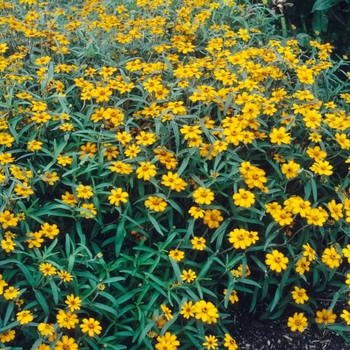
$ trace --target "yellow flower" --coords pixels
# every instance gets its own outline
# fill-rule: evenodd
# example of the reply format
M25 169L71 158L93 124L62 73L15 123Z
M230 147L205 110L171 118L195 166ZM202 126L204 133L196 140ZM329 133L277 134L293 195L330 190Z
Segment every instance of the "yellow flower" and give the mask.
M6 300L12 300L16 298L20 293L19 288L16 289L15 287L11 286L5 290L4 294L3 294Z
M34 318L33 316L29 310L24 310L22 311L21 311L16 314L16 318L17 320L21 325L26 324L32 321Z
M168 320L172 319L173 317L171 309L170 309L164 304L163 304L160 306L165 318Z
M232 243L234 248L237 249L245 249L250 246L252 242L249 236L249 231L248 231L244 229L239 229L237 228L230 232L229 233L229 242Z
M289 134L289 133L286 132L286 128L284 127L280 127L279 129L275 128L274 127L271 133L270 132L270 137L271 143L276 143L280 146L282 143L285 144L290 144L291 142L291 138Z
M217 228L220 226L220 222L224 220L225 219L221 216L221 212L219 210L215 209L212 210L208 209L206 211L205 209L205 214L203 220L204 224L208 225L209 228Z
M152 164L149 162L140 162L140 164L139 168L136 169L137 178L139 179L143 179L145 181L149 181L152 176L153 178L156 174L156 166Z
M39 233L45 236L50 239L55 239L53 238L60 233L59 229L58 229L56 224L51 225L48 223L44 223L44 225L41 225L41 231L40 229Z
M323 324L334 323L335 321L337 316L333 312L332 310L322 309L321 311L317 311L316 314L315 322L318 323L325 323Z
M301 275L303 275L305 272L310 270L310 262L304 255L301 259L296 262L296 272L297 272Z
M341 315L339 316L342 318L343 318L348 326L350 325L350 312L346 310L343 310Z
M202 237L197 237L195 236L191 241L192 244L192 248L198 250L203 251L206 247L206 240Z
M237 291L236 290L232 290L230 295L229 298L230 301L233 305L234 303L239 301L239 299L237 295ZM223 293L225 297L227 294L227 289L224 289Z
M9 342L14 339L15 339L15 334L16 334L15 330L9 330L5 331L6 332L0 334L0 342L4 343Z
M199 207L193 206L189 209L188 213L193 217L195 218L193 219L203 218L205 214L205 211Z
M183 270L181 275L180 276L183 281L189 283L193 281L197 278L196 274L193 270L189 269L190 270Z
M7 228L10 226L17 226L19 219L15 217L15 215L8 210L6 210L1 213L0 214L0 223L2 224L2 228L6 229Z
M153 210L156 212L162 212L166 209L167 205L166 201L163 198L155 196L149 196L147 200L143 204L151 210Z
M169 251L169 252L168 256L175 260L176 262L181 261L184 257L184 252L177 249L173 250Z
M310 168L310 170L317 174L329 176L333 174L333 170L332 172L333 166L327 161L318 161L320 162L315 162Z
M61 339L62 340L58 340L54 348L54 350L78 350L78 344L76 343L75 342L74 338L69 338L68 336L64 335L63 335Z
M232 338L229 334L225 333L224 340L224 347L225 347L229 350L237 350L238 348L238 346L234 338Z
M162 336L158 336L157 339L158 343L154 345L157 350L176 350L180 343L177 339L176 335L169 333L171 332L167 332Z
M270 253L266 254L266 258L265 262L270 268L270 269L279 273L286 269L289 261L289 259L282 253L277 250L273 250L271 254Z
M195 318L209 324L216 323L219 317L219 314L217 308L210 302L206 302L205 300L201 300L195 303Z
M340 266L341 258L341 256L335 248L334 246L329 247L331 248L326 248L323 253L322 256L322 262L328 267L332 269Z
M287 324L293 333L294 332L298 330L299 332L303 332L308 325L307 319L304 315L304 313L294 313L293 317L289 317L288 320Z
M72 312L76 310L80 310L82 301L80 298L81 297L75 297L74 294L72 294L67 296L65 302L68 306Z
M48 263L42 263L41 265L40 263L39 269L43 274L45 276L52 276L56 274L57 273L56 269L52 264Z
M245 208L249 208L254 204L255 200L255 195L251 192L247 190L241 189L239 189L238 193L235 193L232 197L236 206L244 207Z
M189 319L190 317L194 317L195 308L192 301L188 301L190 302L185 302L181 308L180 314L183 315L184 318Z
M59 310L57 315L56 316L59 327L64 328L70 329L74 329L76 324L78 324L79 323L78 316L70 311L65 312L64 310Z
M113 205L118 206L120 205L120 202L127 203L128 201L127 199L129 195L128 194L127 192L123 192L122 188L117 188L117 190L112 189L111 191L111 195L108 198L109 202Z
M204 189L203 187L199 187L198 189L194 191L192 195L196 203L204 205L210 205L214 199L214 193L209 189Z
M81 209L85 209L79 212L79 213L86 218L89 219L93 218L97 213L97 211L94 205L95 204L89 203L85 203L81 205Z
M6 253L9 253L13 251L17 245L12 239L8 238L4 240L1 240L1 246L4 251L6 251Z
M300 165L292 160L291 160L287 163L289 164L283 164L282 167L282 174L285 174L287 179L292 179L298 176L299 175Z
M88 318L85 318L82 320L82 324L80 324L80 327L83 333L87 333L90 337L92 337L96 334L98 335L101 333L102 329L101 325L100 327L100 322L92 318L86 319Z
M33 141L29 141L28 144L27 148L31 151L33 152L39 150L43 149L42 148L43 143L41 141L31 140Z
M218 345L218 340L215 336L211 335L207 336L205 336L205 340L206 340L202 345L206 347L208 350L213 349L213 350L217 349Z
M90 158L92 158L95 154L97 152L97 148L96 144L90 143L92 142L87 142L86 144L81 146L80 149L82 151L78 152L80 153L79 159L82 159L87 156Z
M91 186L87 185L87 186L80 184L76 189L78 199L79 198L87 199L91 198L94 194L92 190Z
M291 292L293 300L297 303L295 304L304 304L306 300L307 302L309 299L309 298L306 293L306 290L303 288L299 288L298 286L294 286L294 290Z
M60 270L57 274L61 279L64 282L69 282L73 280L73 279L72 275L68 272L63 270Z
M141 145L145 146L154 144L156 141L156 134L152 133L147 133L143 131L141 131L139 135L136 136L136 140L137 145Z
M37 328L38 328L38 330L42 336L53 335L54 331L54 324L52 324L40 323Z

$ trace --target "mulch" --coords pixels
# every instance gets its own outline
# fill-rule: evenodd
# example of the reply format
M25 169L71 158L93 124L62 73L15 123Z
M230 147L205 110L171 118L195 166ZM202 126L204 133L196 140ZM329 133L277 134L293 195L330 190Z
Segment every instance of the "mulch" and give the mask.
M317 324L309 322L309 326L302 333L298 332L291 332L287 325L288 315L283 315L275 320L271 320L267 319L263 320L259 320L259 307L254 314L248 312L249 307L240 302L233 306L231 311L233 321L228 329L239 346L239 350L262 350L266 349L289 350L295 349L302 350L350 350L350 343L346 342L340 335L328 329L321 329ZM293 314L296 310L291 307L287 314Z

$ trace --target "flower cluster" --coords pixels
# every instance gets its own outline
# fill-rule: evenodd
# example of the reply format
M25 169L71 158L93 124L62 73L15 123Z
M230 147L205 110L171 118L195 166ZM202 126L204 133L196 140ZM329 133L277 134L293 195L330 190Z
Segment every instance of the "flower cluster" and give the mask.
M292 331L303 331L313 316L320 325L343 323L343 328L350 325L349 311L345 308L339 316L320 305L315 291L323 291L348 301L350 250L350 182L348 178L350 158L350 93L348 61L332 58L332 45L314 40L281 38L267 7L248 2L238 4L231 0L132 0L116 6L105 0L89 0L57 7L55 3L32 0L0 0L0 242L0 342L39 350L56 349L140 347L172 350L197 347L237 349L237 343L227 330L230 317L219 317L246 297L254 311L257 300L266 302L266 314L282 315L289 303L303 310L289 317L288 324Z

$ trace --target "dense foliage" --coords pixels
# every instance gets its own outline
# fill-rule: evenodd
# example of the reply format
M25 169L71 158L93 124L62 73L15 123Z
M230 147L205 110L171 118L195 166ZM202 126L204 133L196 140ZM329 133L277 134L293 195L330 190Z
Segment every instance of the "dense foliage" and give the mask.
M252 312L261 300L267 305L265 317L280 318L294 331L303 331L312 321L335 330L344 335L350 330L350 308L333 311L338 302L345 303L349 300L350 223L349 166L350 89L349 76L344 71L350 62L331 60L332 45L314 40L305 42L304 36L285 40L275 28L276 19L267 4L237 4L233 1L177 0L131 0L122 2L90 0L75 6L33 0L1 1L0 34L0 241L0 345L16 349L61 350L90 349L235 349L239 346L230 334L233 307L243 299L249 300ZM328 308L320 307L318 295L329 300ZM292 313L285 308L294 305Z

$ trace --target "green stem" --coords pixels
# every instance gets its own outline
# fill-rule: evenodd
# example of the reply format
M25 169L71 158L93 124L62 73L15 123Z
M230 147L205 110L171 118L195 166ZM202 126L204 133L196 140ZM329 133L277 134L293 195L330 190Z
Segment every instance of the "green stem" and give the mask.
M282 32L283 37L286 38L287 36L287 29L285 16L283 16L285 15L281 16L281 20Z

